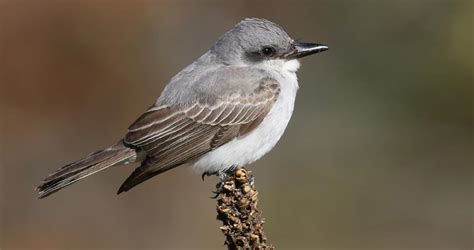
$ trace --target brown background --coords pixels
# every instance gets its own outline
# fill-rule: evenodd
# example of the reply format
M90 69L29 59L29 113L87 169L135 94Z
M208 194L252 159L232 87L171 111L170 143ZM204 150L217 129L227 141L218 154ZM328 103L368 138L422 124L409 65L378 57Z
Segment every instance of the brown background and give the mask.
M169 78L208 49L219 36L244 17L263 17L277 22L296 38L328 44L331 50L305 59L299 73L300 89L293 118L279 145L266 157L252 165L260 193L260 205L267 220L266 230L271 242L280 249L310 248L315 249L472 249L473 197L472 174L473 23L474 1L460 0L378 1L374 0L316 1L41 1L4 0L0 2L0 23L1 125L0 248L55 249L159 249L222 249L223 239L215 219L215 201L208 198L217 180L211 177L204 182L191 169L179 168L151 180L128 193L118 196L114 192L135 166L119 167L90 177L44 200L38 200L33 189L44 176L54 169L114 142L124 134L128 125L154 101Z

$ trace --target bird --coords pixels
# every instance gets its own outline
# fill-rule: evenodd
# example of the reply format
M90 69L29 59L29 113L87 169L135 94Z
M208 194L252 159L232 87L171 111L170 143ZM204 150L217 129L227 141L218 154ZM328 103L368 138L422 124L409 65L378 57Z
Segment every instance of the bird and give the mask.
M231 169L242 167L259 159L273 148L282 136L292 115L297 91L299 87L296 73L300 66L299 58L328 50L328 46L322 44L302 42L291 38L282 27L268 20L260 18L245 18L224 34L201 56L170 79L157 100L134 122L130 125L124 137L111 146L90 154L84 158L59 168L44 179L36 189L39 198L43 198L86 177L115 165L141 163L120 186L117 194L128 191L137 185L159 174L182 165L190 166L204 175L219 175Z

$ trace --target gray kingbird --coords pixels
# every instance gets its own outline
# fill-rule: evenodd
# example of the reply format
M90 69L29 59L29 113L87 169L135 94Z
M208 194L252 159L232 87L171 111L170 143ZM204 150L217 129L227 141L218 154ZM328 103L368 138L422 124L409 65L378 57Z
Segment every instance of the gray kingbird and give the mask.
M327 46L321 44L296 42L279 26L265 19L246 18L219 38L215 44L203 55L172 78L154 104L130 126L124 138L111 147L95 152L80 160L65 166L52 173L41 182L37 189L40 198L45 197L85 177L115 165L142 162L119 188L118 193L124 192L156 175L181 165L192 165L198 171L207 175L221 173L231 168L244 166L259 159L273 148L281 137L292 115L298 85L296 73L300 65L299 58L327 50Z

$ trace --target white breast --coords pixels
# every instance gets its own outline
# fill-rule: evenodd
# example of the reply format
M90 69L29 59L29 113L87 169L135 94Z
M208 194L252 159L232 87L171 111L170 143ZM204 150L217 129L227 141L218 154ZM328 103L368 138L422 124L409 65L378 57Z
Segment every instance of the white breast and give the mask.
M277 143L283 134L291 117L294 108L294 104L298 86L296 72L300 65L297 60L287 61L274 61L261 66L271 73L273 78L277 79L280 84L281 91L277 100L274 104L271 110L259 126L247 135L242 137L236 138L216 149L204 155L194 163L194 169L200 172L213 172L225 170L231 167L244 166L257 160L270 151Z

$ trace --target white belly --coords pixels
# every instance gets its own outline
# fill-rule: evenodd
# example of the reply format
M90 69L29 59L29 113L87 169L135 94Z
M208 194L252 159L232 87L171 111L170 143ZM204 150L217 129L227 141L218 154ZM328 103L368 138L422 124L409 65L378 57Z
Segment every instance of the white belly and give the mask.
M270 151L277 143L283 134L291 117L294 108L294 104L298 86L296 74L299 64L295 59L294 61L286 62L283 66L283 70L273 71L273 77L279 81L281 90L278 98L269 113L258 127L245 136L236 138L214 150L204 155L194 163L194 169L200 172L215 172L225 170L232 167L244 166L257 160Z

